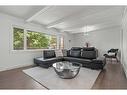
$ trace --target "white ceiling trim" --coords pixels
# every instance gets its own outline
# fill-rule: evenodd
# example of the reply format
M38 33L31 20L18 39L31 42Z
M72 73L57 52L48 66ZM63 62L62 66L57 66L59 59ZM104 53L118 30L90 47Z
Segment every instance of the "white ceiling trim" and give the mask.
M37 12L32 16L26 20L26 22L30 22L34 20L35 18L41 14L45 13L46 12L53 7L55 6L47 6L45 7L39 11Z

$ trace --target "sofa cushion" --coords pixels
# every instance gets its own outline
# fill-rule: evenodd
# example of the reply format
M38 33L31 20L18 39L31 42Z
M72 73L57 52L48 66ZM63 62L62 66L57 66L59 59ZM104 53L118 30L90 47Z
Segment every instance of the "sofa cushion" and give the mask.
M67 57L70 57L70 50L67 50Z
M94 64L104 64L103 60L93 59L92 62Z
M93 59L95 60L92 60L91 69L103 69L105 65L106 64L102 61L104 60Z
M71 50L75 50L75 51L83 49L80 47L72 47Z
M93 47L83 47L83 49L82 47L83 51L94 51L96 49Z
M64 57L64 61L77 62L87 64L91 63L91 60L87 59L80 58L68 57Z
M44 50L43 53L43 57L44 59L51 58L55 57L55 51L53 50Z
M42 67L46 68L51 67L53 63L57 62L62 61L62 58L58 57L46 59L39 57L41 58L34 58L34 63Z
M96 51L82 51L81 57L83 58L90 59L95 59L96 57Z
M79 57L77 58L81 57L81 51L79 50L71 50L70 52L70 56L73 57Z
M58 61L59 59L60 61L60 57L54 57L56 58L52 58L41 60L45 62L49 62L53 63Z

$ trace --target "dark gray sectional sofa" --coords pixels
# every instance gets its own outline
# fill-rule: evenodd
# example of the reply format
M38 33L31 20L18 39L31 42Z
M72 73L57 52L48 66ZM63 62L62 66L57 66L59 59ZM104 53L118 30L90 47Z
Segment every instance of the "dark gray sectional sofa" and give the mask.
M77 62L82 64L83 67L85 67L93 69L103 69L103 68L105 65L105 61L103 60L98 60L97 57L98 53L96 49L93 47L85 48L87 47L80 48L82 47L73 47L69 50L63 52L66 53L63 57L56 57L55 55L55 51L53 50L47 50L43 51L43 59L42 57L36 58L34 58L34 62L35 64L45 68L51 67L53 63L63 61Z

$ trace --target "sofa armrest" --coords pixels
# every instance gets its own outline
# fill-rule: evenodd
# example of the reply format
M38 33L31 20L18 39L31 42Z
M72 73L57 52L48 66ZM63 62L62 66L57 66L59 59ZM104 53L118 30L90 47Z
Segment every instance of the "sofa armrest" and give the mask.
M95 49L96 53L96 59L98 56L98 49Z
M70 57L70 50L67 50L67 57Z
M97 59L93 59L92 62L95 62L97 64L102 64L104 67L106 64L106 59L104 58L100 58L98 57Z
M92 63L99 64L103 64L103 60L100 60L94 59L93 58Z

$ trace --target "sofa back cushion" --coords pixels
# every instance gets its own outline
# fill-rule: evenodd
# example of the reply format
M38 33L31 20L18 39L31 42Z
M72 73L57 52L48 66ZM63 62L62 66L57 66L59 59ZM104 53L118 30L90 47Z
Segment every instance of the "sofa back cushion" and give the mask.
M81 51L78 50L78 51L71 50L70 52L70 56L73 57L81 57Z
M80 47L72 47L71 50L80 51L81 51L82 48Z
M72 47L70 51L70 56L73 57L81 57L81 49L83 48L79 47Z
M43 57L44 59L56 57L55 52L54 50L44 50L43 53Z
M95 59L96 57L96 51L84 51L83 49L81 56L82 58L91 59Z
M83 47L83 49L81 50L86 51L95 51L95 48L93 47Z
M67 57L70 57L70 50L67 50Z

